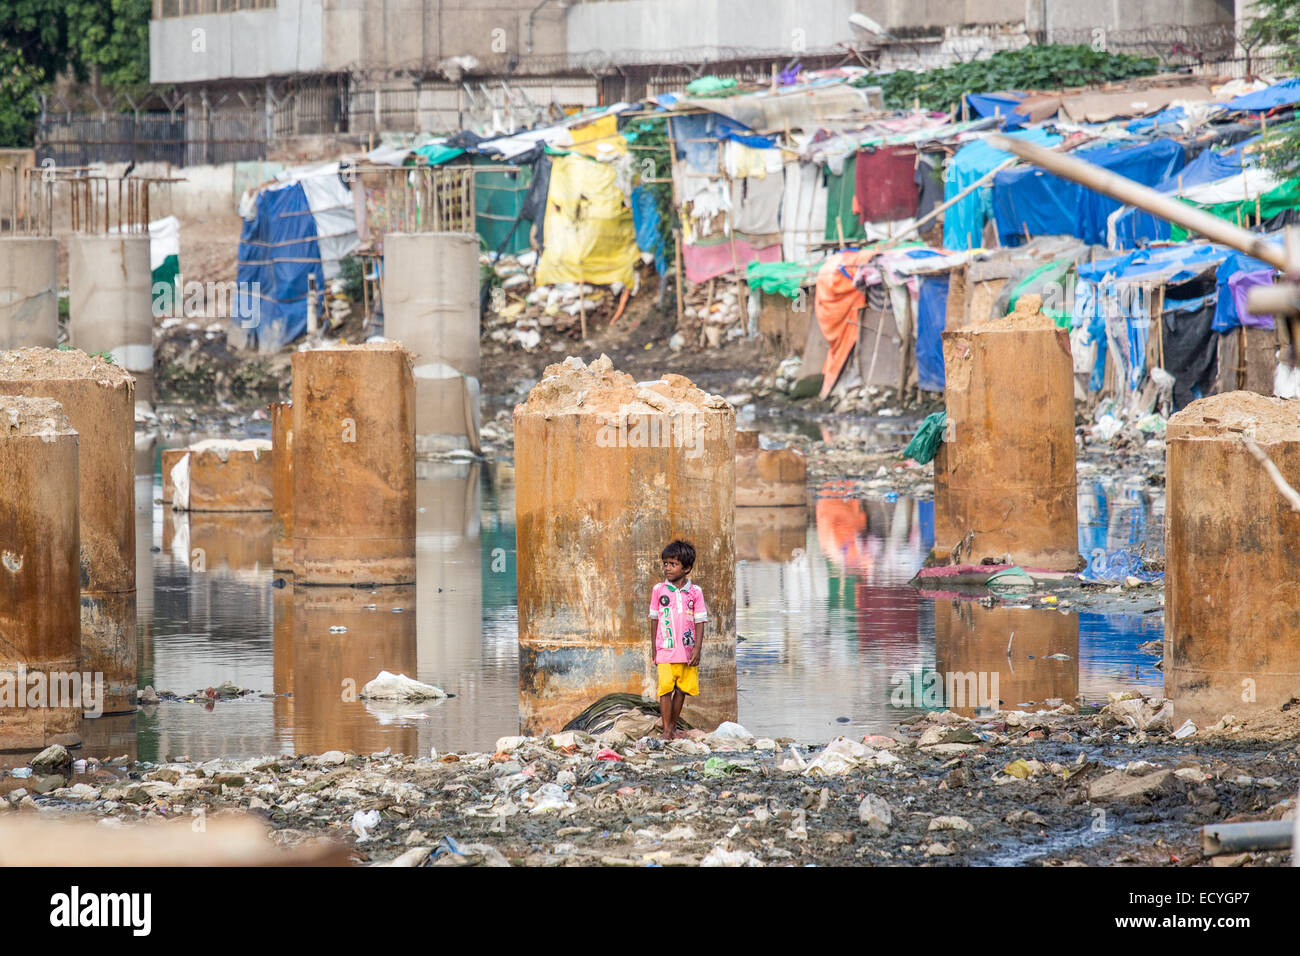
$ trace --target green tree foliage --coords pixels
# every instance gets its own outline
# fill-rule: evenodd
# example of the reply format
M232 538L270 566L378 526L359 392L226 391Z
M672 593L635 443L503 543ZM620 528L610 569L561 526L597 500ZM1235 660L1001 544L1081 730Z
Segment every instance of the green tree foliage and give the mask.
M918 101L922 108L943 111L959 108L963 94L994 92L1004 90L1047 90L1089 85L1154 73L1159 68L1157 59L1097 51L1086 45L1032 45L1015 51L1000 51L985 59L919 73L900 70L882 77L866 77L860 85L881 85L886 107L908 108Z
M35 96L68 64L66 22L60 0L0 0L0 145L11 146L30 145L34 120L39 111Z
M149 70L148 34L151 0L0 0L0 146L26 146L32 144L35 119L39 111L36 95L46 90L59 74L69 69L81 81L97 76L101 85L111 91L139 92L147 83Z
M1247 29L1246 40L1250 43L1258 43L1274 50L1281 56L1283 71L1294 74L1300 73L1300 5L1294 0L1256 0L1252 11L1257 17ZM1280 175L1290 178L1300 175L1300 121L1294 118L1270 129L1263 142L1263 162Z
M68 36L73 60L84 72L98 71L100 80L106 88L132 92L148 84L149 74L149 24L151 12L151 0L66 0L64 5L68 22Z

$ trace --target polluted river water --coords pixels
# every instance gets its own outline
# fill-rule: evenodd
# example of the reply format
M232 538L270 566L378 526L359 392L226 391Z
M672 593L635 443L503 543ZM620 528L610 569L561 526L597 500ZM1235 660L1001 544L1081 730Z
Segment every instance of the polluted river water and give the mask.
M421 461L417 486L417 585L376 588L296 588L272 566L270 513L183 514L157 501L162 488L157 474L137 477L139 687L152 686L166 698L133 714L86 721L83 756L118 756L152 762L339 750L366 753L490 752L497 738L520 733L521 707L515 578L514 492L510 465ZM950 672L1000 671L1000 698L1008 708L1078 695L1102 702L1109 691L1161 692L1161 673L1139 645L1162 637L1162 613L1040 605L1035 594L990 605L986 590L965 594L918 590L909 584L933 542L933 500L900 496L851 497L834 482L812 486L810 508L738 510L736 588L739 721L754 734L807 741L892 732L900 720L941 703L922 692ZM1080 551L1160 546L1163 494L1123 483L1088 481L1079 484ZM451 698L419 704L360 701L356 692L383 669L445 688ZM243 696L202 701L169 699L225 685L251 690ZM1007 651L1008 633L1017 634L1014 658ZM648 590L650 580L627 583Z

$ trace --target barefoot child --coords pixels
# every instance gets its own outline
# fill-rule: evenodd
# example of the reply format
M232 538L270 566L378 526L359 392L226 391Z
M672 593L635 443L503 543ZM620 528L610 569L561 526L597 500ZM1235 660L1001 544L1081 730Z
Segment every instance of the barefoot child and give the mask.
M697 696L699 692L698 668L707 613L702 592L688 577L695 563L696 553L693 545L681 540L674 540L666 546L661 555L663 571L666 580L654 586L649 609L650 631L658 674L658 685L664 740L674 740L677 722L686 695Z

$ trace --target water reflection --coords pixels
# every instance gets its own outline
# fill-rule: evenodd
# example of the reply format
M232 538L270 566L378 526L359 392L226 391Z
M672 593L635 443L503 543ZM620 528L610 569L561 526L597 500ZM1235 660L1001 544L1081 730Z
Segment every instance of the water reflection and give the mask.
M196 758L330 749L409 752L485 750L499 737L520 732L513 472L508 464L419 463L416 587L403 589L293 588L291 578L271 571L269 515L184 515L148 502L159 483L138 486L140 684L184 694L227 681L268 694L214 704L167 703L144 709L121 725L104 723L86 753L122 754L133 731L140 760L184 754ZM1161 637L1162 615L1068 614L1034 608L987 609L950 595L928 596L908 585L933 545L933 501L851 497L848 485L831 484L809 508L743 509L737 516L737 654L740 721L757 734L821 741L840 733L891 733L898 720L927 706L922 686L928 674L997 672L1001 699L1016 704L1135 688L1159 692L1161 676L1137 645ZM1080 546L1112 548L1159 541L1164 498L1142 487L1089 482L1080 485ZM407 674L457 695L434 705L384 707L348 697L383 669ZM1012 630L1016 635L1010 662L1005 649Z

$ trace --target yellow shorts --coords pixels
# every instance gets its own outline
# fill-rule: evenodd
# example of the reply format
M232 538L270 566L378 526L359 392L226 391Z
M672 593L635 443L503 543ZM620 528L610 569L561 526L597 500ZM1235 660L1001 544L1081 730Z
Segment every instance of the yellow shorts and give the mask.
M699 696L699 668L682 663L661 663L657 665L658 675L658 696L662 697L673 692L675 688L690 696Z

